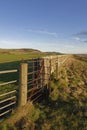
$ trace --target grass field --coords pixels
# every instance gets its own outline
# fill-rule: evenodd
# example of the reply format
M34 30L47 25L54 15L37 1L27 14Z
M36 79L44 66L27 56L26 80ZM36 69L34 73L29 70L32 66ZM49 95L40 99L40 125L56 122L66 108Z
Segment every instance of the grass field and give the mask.
M33 58L39 58L43 56L52 55L57 55L62 53L52 52L42 52L38 50L30 49L0 49L0 63L12 62L15 61L27 60Z
M1 53L0 56L0 63L4 63L9 62L18 61L27 60L33 58L38 58L44 56L46 54L41 53L43 54L36 54L38 53L34 54L28 54L30 53L24 54L5 54Z

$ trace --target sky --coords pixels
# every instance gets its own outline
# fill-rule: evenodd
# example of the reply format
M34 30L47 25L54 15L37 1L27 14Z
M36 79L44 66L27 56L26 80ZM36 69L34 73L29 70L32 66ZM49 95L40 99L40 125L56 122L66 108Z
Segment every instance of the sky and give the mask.
M87 0L0 0L0 48L29 48L38 49L42 51L53 51L67 53L87 53Z

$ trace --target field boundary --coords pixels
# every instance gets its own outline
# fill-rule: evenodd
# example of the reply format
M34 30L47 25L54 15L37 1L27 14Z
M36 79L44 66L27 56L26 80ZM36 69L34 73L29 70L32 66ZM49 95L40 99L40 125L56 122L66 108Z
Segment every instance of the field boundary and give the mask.
M49 83L51 75L51 74L55 72L56 76L56 78L57 80L59 76L59 72L62 65L63 66L66 61L70 59L68 58L71 56L65 55L57 56L57 55L55 56L49 56L41 58L33 59L26 61L22 61L24 62L20 64L19 68L19 79L18 91L16 90L10 91L6 93L1 94L0 97L0 118L7 117L10 112L16 107L14 106L18 106L20 107L26 105L27 101L36 102L39 100L43 100L42 99L47 97L46 92L47 91L49 91ZM0 75L3 74L14 73L18 72L18 70L3 70L5 71L0 71ZM4 87L5 85L17 83L17 80L12 80L7 82L1 83L0 82L0 86L2 86Z

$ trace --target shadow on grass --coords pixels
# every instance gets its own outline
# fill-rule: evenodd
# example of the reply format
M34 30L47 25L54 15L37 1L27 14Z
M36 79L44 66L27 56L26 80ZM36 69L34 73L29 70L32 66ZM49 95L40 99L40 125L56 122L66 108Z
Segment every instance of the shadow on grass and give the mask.
M18 80L19 82L19 70L21 61L15 61L17 62L12 62L0 63L0 71L11 70L17 69L18 71L14 73L0 74L0 82L8 82L14 80Z

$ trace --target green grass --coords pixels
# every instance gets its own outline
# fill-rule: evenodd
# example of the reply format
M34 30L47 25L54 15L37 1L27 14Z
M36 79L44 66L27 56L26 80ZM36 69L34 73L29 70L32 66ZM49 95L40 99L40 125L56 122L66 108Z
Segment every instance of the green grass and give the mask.
M36 54L38 53L34 54L36 53L32 54L27 53L25 54L6 54L0 53L0 63L12 62L15 61L28 60L29 59L41 57L45 55L46 54L41 53L43 54Z

